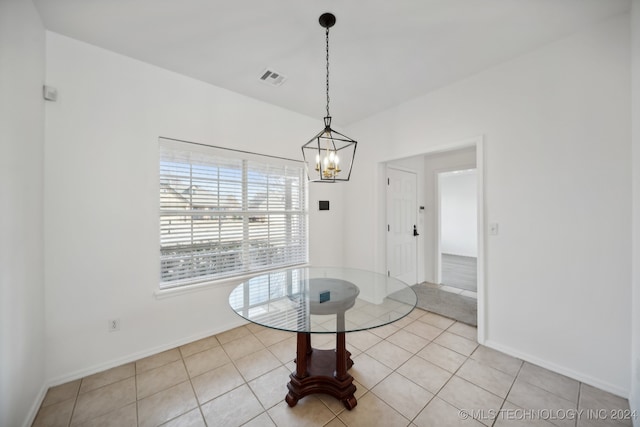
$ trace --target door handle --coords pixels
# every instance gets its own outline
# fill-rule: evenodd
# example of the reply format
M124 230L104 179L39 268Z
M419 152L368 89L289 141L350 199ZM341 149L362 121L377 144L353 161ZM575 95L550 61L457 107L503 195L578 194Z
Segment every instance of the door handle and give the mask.
M417 228L415 224L413 227L413 236L419 236L419 233L417 232Z

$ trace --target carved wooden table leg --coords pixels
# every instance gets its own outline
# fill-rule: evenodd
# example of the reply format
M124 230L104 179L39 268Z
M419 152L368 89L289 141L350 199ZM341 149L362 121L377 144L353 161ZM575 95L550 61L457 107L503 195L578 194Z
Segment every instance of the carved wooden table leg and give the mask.
M290 384L295 380L296 384L304 379L308 377L307 364L308 366L308 358L314 349L311 348L310 335L309 333L298 332L297 337L297 345L296 358L294 361L296 364L296 371L290 375L291 381L288 385L289 392L285 398L287 404L291 407L295 406L300 398L304 397L306 395L301 393L300 388L294 387Z
M311 349L310 333L297 333L297 345L296 370L290 376L290 381L287 385L289 391L285 399L290 408L295 406L299 400L305 396L316 393L323 393L331 395L341 401L347 409L351 410L358 404L354 396L356 388L353 382L353 378L347 371L353 364L349 353L346 349L345 332L337 332L336 350L325 350Z

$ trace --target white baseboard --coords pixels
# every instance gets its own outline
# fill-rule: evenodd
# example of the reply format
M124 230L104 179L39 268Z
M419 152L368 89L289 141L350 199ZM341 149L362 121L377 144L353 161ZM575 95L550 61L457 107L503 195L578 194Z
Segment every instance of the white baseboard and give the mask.
M248 323L248 322L238 316L236 320L228 323L221 327L214 328L209 331L178 340L112 360L67 374L47 380L45 384L45 393L48 388L69 382L128 363L168 350L214 335L218 334Z
M536 357L531 355L514 349L488 339L484 344L486 346L504 353L550 370L576 380L611 393L622 398L629 399L630 394L630 390L621 387L584 374Z
M31 407L23 424L23 427L30 427L34 422L41 405L44 400L47 391L49 387L44 384L38 394Z

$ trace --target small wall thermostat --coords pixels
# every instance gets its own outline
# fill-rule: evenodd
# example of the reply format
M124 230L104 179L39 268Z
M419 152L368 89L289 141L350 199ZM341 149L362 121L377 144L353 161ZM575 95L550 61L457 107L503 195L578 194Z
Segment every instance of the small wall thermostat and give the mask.
M329 201L320 201L319 200L318 205L320 211L325 210L330 210L329 205Z

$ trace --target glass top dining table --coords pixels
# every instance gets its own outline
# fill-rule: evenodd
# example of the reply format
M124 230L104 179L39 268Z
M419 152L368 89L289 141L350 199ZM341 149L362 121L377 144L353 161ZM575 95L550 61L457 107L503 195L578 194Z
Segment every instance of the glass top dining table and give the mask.
M229 304L236 313L248 321L270 328L297 333L296 356L296 370L291 373L285 400L291 408L302 398L310 394L319 393L329 394L340 400L348 410L353 409L357 404L352 376L347 371L354 365L346 346L345 333L362 331L390 324L408 315L416 307L417 297L412 288L400 280L370 271L346 268L328 267L298 267L269 272L244 281L234 288L229 297ZM330 350L313 348L311 344L311 334L336 334L336 348Z
M270 328L293 332L323 333L354 332L383 326L394 322L410 313L416 307L417 297L412 288L398 279L374 272L356 269L332 267L299 267L270 272L252 278L238 285L229 295L229 304L236 313L250 322Z

